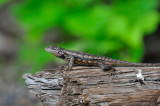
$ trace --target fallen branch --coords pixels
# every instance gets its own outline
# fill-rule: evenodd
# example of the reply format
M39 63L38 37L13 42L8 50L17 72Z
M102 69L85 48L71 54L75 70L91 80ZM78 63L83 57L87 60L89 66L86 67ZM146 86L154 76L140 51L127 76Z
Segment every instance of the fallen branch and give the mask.
M62 106L66 105L69 106L73 105L84 106L88 105L93 106L105 106L109 105L111 106L115 105L120 106L124 105L131 106L155 106L160 105L160 67L116 67L116 75L110 76L111 71L106 72L96 67L82 67L78 66L72 68L72 70L64 72L63 66L57 69L38 72L35 74L24 74L23 77L26 81L26 85L27 85L31 93L36 94L39 99L40 99L44 106L51 106L58 105ZM138 69L142 70L141 74L144 79L143 83L140 83L141 77L137 76L138 72Z

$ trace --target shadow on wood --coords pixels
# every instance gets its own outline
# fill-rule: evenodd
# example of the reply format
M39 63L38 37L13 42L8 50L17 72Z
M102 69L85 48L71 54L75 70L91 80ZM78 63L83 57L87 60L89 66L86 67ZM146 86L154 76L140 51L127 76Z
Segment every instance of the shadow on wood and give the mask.
M72 70L63 72L64 68L62 66L54 70L52 69L47 70L40 72L35 73L37 74L24 74L23 77L26 81L25 81L31 93L36 94L39 99L40 99L44 106L55 106L59 105L62 106L66 105L69 106L73 105L84 106L123 106L121 105L130 106L160 106L160 67L117 67L116 75L110 77L111 71L104 71L96 67L87 67L77 66L72 68ZM137 78L138 69L142 70L142 74L144 78L144 84L140 84Z

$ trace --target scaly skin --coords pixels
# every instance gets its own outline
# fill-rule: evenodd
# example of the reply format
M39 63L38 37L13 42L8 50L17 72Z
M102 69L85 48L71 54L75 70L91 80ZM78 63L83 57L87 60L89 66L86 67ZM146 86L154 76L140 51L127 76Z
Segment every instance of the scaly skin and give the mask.
M69 62L68 70L69 69L74 65L72 64L76 64L90 66L97 66L104 70L112 69L115 70L114 67L120 66L131 67L160 67L160 63L136 63L132 62L124 61L119 60L106 57L100 56L98 56L90 54L74 51L69 50L55 46L56 45L50 45L49 47L45 48L45 50L51 53L57 57L62 59L68 62Z

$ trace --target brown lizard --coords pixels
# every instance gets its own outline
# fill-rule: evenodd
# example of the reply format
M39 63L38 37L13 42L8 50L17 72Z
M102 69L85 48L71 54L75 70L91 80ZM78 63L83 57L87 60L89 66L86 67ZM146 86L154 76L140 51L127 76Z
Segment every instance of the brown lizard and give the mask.
M50 45L49 47L45 48L45 50L51 53L57 57L67 61L68 63L69 61L69 64L67 70L72 68L71 67L75 64L77 64L89 66L97 66L104 70L113 70L115 71L114 67L124 66L125 67L160 67L160 63L138 63L125 61L109 58L110 57L98 56L94 55L80 52L68 50L54 45Z

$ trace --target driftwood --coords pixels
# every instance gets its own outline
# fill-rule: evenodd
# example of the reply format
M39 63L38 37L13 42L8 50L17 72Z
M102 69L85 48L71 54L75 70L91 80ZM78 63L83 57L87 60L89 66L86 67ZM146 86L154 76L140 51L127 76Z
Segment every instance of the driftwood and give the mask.
M160 106L160 67L117 67L116 75L110 77L111 71L104 71L96 67L91 67L77 66L72 68L72 70L68 71L64 71L63 66L53 70L47 70L40 72L35 73L37 74L24 74L23 77L26 81L25 82L28 87L30 92L36 94L39 99L40 99L44 106L58 106L56 105L63 106ZM142 70L142 74L144 78L144 84L141 84L137 79L138 68Z

